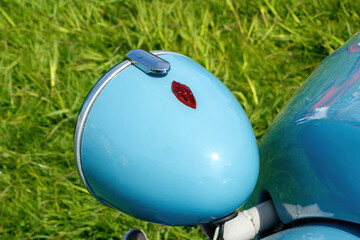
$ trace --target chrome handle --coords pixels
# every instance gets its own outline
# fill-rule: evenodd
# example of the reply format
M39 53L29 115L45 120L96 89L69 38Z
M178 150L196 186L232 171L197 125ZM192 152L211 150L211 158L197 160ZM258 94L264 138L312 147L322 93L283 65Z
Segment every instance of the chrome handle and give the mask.
M144 72L148 74L148 73L157 74L166 74L170 69L170 63L159 57L147 51L140 49L134 49L125 55L125 59L130 61L131 63Z

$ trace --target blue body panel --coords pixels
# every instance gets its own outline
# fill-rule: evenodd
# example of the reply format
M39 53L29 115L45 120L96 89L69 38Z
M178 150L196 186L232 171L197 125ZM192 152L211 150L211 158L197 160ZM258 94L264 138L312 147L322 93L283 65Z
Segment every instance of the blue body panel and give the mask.
M189 58L173 54L160 56L171 64L171 70L166 76L160 77L146 74L132 65L123 70L109 82L95 101L87 118L83 133L81 145L81 165L87 183L96 197L104 203L140 219L152 222L169 225L192 225L204 223L226 216L241 206L249 197L256 184L259 168L257 144L252 128L245 113L234 96L220 81L204 68ZM172 80L187 85L192 91L197 103L196 109L192 109L179 101L171 91Z
M337 219L360 223L360 65L360 33L358 33L339 49L324 60L283 109L261 141L259 147L261 163L260 168L260 177L253 198L257 198L261 191L266 190L270 193L282 221L286 223L303 218L311 218L315 217Z
M324 223L320 223L318 224L311 224L297 227L286 230L267 237L261 240L294 240L298 239L305 240L360 240L360 229L358 228L348 226L344 225Z

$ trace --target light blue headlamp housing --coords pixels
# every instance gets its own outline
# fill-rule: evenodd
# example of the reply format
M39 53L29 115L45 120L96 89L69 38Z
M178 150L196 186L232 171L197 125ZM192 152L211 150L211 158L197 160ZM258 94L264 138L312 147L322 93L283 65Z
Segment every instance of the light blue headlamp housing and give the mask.
M155 51L151 53L137 49L127 54L126 60L115 66L100 78L86 98L77 119L74 141L75 154L79 175L91 194L102 203L143 220L166 225L196 225L216 220L234 212L247 200L254 188L258 177L259 165L257 144L252 128L246 115L235 97L217 78L204 68L189 58L177 53L165 51Z

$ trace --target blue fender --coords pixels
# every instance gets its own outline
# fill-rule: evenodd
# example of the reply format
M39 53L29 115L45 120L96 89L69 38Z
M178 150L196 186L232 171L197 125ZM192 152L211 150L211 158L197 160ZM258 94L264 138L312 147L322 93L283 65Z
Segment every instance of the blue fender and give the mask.
M259 144L260 158L260 178L251 200L258 199L260 193L266 191L270 194L281 220L286 223L305 218L328 218L360 223L360 160L360 32L355 35L339 49L323 60L306 82L305 82L279 114Z

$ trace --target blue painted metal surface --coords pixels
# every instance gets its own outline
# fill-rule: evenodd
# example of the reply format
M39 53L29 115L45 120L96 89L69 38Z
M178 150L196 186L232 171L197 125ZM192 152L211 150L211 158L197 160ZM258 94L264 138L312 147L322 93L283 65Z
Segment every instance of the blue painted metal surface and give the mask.
M255 136L246 115L235 97L220 81L204 68L192 60L184 56L173 54L167 54L160 56L171 64L171 70L163 77L148 75L131 65L122 70L108 83L94 102L88 115L81 139L80 170L84 175L86 183L96 197L105 204L111 206L142 220L168 225L192 225L204 223L226 216L236 210L247 200L256 184L259 169L258 152ZM196 109L190 108L179 101L170 89L173 81L184 84L190 88L196 100Z
M293 240L297 239L306 240L349 240L356 240L360 239L360 229L358 228L348 226L344 225L324 223L317 224L311 224L297 227L293 228L283 231L262 239L263 240L289 240L289 239Z
M289 103L281 112L263 138L259 146L261 163L259 181L253 198L258 196L261 191L267 190L273 199L281 220L286 223L299 219L316 217L338 219L360 223L360 103L360 34L359 32L339 49L325 59L292 98Z

